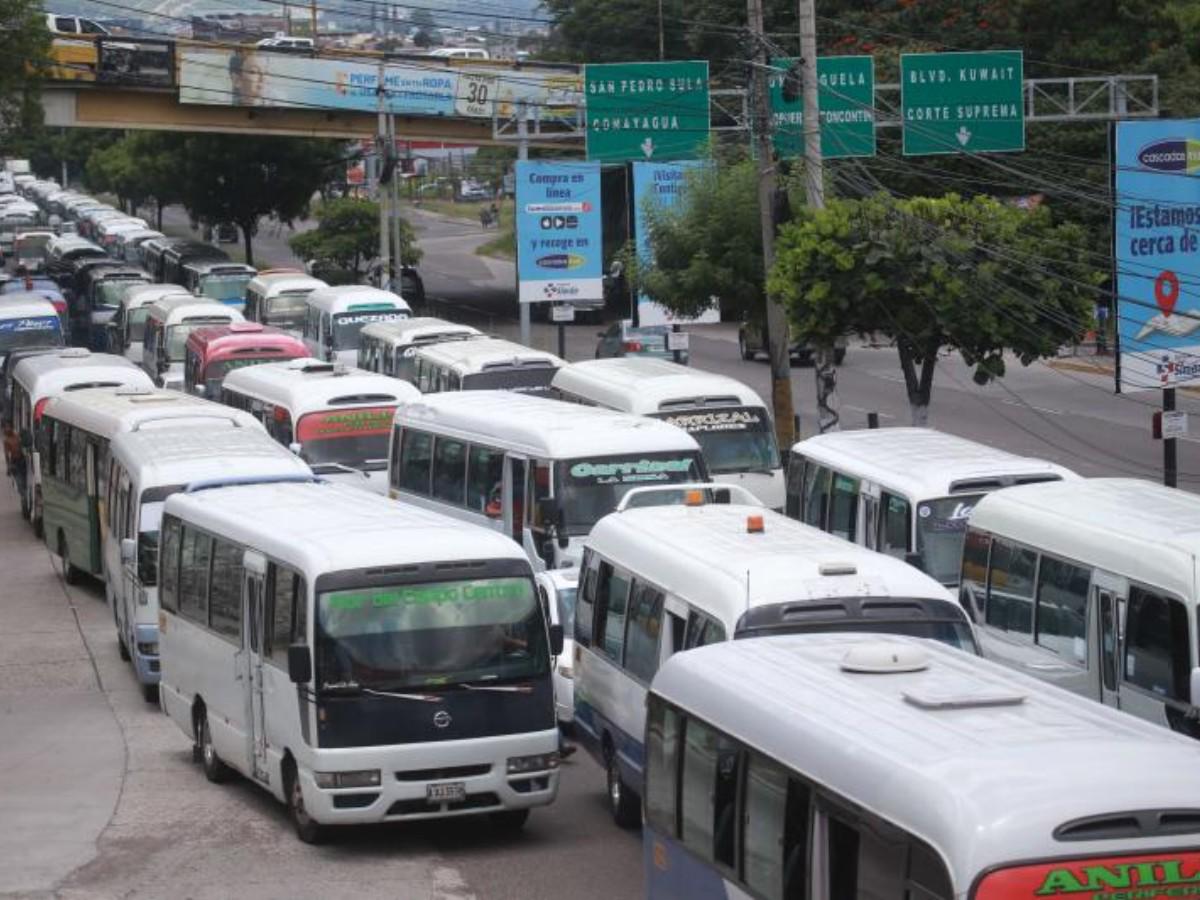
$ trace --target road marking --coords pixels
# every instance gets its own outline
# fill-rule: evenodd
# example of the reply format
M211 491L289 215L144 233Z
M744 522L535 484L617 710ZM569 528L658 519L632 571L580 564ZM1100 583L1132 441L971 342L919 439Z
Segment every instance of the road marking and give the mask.
M1011 399L1002 399L1001 401L1003 404L1021 408L1028 408L1046 414L1060 416L1065 415L1065 411L1050 408L1042 407L1027 403Z
M850 404L844 404L843 408L847 410L859 412L866 414L875 413L882 419L896 419L896 416L887 413L881 412Z

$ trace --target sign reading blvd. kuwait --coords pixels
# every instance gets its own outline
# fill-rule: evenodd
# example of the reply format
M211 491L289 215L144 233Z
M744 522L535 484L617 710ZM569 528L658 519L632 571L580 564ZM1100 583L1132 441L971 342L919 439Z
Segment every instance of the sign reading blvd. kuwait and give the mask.
M516 165L516 235L519 303L566 301L603 300L602 238L600 165L596 163L547 161L519 161Z
M872 56L818 57L817 66L818 97L822 158L870 157L876 154L874 99L874 69ZM798 60L792 58L775 58L770 65L779 72L770 79L770 98L773 136L776 152L783 158L804 156L803 114L804 105L802 95L789 102L783 96L784 73Z
M706 156L710 125L708 63L704 61L601 64L585 66L585 96L587 123L587 155L589 159L608 162L631 160L668 161Z
M901 99L904 155L1023 151L1025 147L1023 76L1023 51L987 51L916 54L901 54Z

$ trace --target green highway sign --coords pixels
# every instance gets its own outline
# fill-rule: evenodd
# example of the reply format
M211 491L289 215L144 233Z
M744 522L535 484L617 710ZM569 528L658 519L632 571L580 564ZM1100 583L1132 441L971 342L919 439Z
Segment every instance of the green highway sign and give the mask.
M1021 151L1025 149L1023 74L1023 51L986 51L915 54L901 54L901 105L904 155L949 154L963 152L1002 152Z
M591 64L585 66L585 98L587 122L587 156L589 160L610 162L629 160L669 161L707 156L710 123L708 62L703 61Z
M818 101L820 118L822 156L827 159L874 156L876 152L874 98L874 66L872 56L836 56L817 58ZM770 98L774 147L780 157L795 157L804 155L803 118L803 101L801 96L788 103L783 96L784 74L796 60L791 58L775 58L770 65L779 72L770 79Z

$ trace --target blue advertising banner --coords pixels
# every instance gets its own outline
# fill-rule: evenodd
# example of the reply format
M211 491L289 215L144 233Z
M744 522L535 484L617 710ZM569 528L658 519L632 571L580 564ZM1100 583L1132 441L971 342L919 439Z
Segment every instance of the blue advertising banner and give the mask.
M516 233L519 298L520 303L603 300L601 192L601 172L599 163L540 160L516 162Z
M688 173L707 163L697 160L671 163L633 162L633 195L636 244L639 260L643 266L653 266L653 253L650 243L650 218L654 211L670 209L677 205L686 189ZM716 306L696 319L682 319L674 316L666 309L640 293L638 299L638 323L643 326L689 322L707 323L719 321L719 311Z
M1116 172L1115 251L1117 266L1117 311L1121 358L1119 390L1142 390L1200 381L1200 120L1118 122L1116 136Z

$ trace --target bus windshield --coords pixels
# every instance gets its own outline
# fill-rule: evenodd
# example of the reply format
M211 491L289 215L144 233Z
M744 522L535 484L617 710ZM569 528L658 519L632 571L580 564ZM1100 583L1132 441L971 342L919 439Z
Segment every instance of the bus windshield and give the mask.
M209 363L205 369L204 379L211 385L219 388L225 377L234 370L266 363L282 361L294 358L293 354L276 351L260 355L247 354L232 358L226 358Z
M923 501L916 506L916 547L921 559L921 568L926 574L944 584L955 584L959 579L964 539L970 512L983 495L964 495Z
M465 390L507 390L527 394L548 394L552 380L557 371L555 366L548 366L494 369L478 373L466 375L463 379L461 387Z
M215 274L204 277L201 283L201 295L223 302L240 301L244 298L246 287L253 276L251 272L238 274Z
M613 511L623 496L632 488L677 483L704 481L699 456L695 452L681 451L674 453L662 453L617 457L582 458L557 463L556 482L557 508L562 511L565 530L570 535L586 535L599 519Z
M771 420L763 407L738 407L715 410L697 410L660 413L655 416L687 431L700 445L707 468L711 474L742 472L768 473L779 468L781 464Z
M98 309L115 309L119 307L121 300L131 287L145 283L141 280L125 279L109 280L98 283L94 294L94 306Z
M56 315L45 317L28 317L16 319L0 319L0 352L8 352L19 348L34 347L56 347L63 344L60 321Z
M354 311L333 315L334 350L357 350L361 330L365 325L376 322L402 321L408 317L406 312L392 308Z
M137 551L137 561L140 580L145 587L155 586L157 578L159 533L165 500L143 502L141 507Z
M394 405L313 412L301 417L297 426L296 439L301 445L301 456L316 472L337 470L340 465L368 471L386 469L388 460L389 440L395 409Z
M299 329L303 327L307 310L307 303L306 299L312 291L306 290L285 292L265 300L266 307L265 322L282 329Z
M187 339L193 330L200 327L215 325L229 325L229 319L219 318L191 321L185 324L172 326L166 329L167 333L167 351L169 362L180 362L185 359Z
M549 662L545 625L532 581L526 577L505 577L480 580L439 582L325 592L319 595L317 615L317 679L322 688L351 686L388 691L446 686L467 682L493 682L523 680L548 674Z

